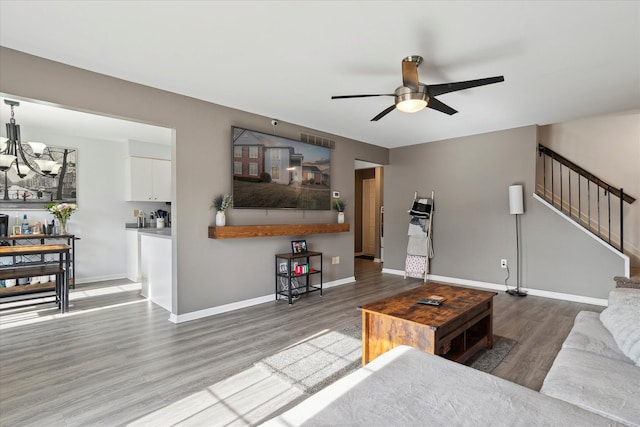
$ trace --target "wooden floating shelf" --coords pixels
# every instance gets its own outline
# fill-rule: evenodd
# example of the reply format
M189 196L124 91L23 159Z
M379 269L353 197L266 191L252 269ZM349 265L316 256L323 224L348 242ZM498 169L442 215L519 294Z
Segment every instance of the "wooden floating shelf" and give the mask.
M257 225L224 226L220 227L212 226L208 227L208 237L214 239L248 238L282 236L292 236L314 234L349 232L350 228L349 224L330 224L318 223L316 224L289 224Z

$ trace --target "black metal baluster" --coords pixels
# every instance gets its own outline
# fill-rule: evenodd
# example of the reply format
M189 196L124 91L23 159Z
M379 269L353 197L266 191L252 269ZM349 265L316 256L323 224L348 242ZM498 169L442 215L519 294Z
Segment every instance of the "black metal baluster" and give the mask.
M582 219L581 200L581 181L582 177L580 174L578 177L578 223L582 225Z
M545 153L542 157L543 161L543 195L545 200L547 200L546 185L546 160L548 156Z
M554 177L555 177L553 165L554 165L553 161L554 159L552 155L551 158L551 203L555 208L555 190Z
M600 189L598 186L597 201L597 213L598 231L598 237L603 238L601 237L600 226Z
M569 204L568 208L569 210L569 214L570 218L573 218L572 213L572 200L571 181L571 169L568 169L568 189L569 197L568 195Z
M559 166L559 171L560 191L560 209L564 214L563 195L563 180L562 163L560 163Z
M623 234L623 211L624 195L623 188L620 188L620 249L619 249L621 253L624 253L623 248L623 241L624 243Z
M610 189L609 187L606 192L607 197L608 211L608 243L611 244L611 203L610 198L611 194Z
M587 192L588 198L587 196L588 208L588 230L591 231L591 201L590 203L591 198L590 195L591 195L590 191L590 187L591 181L587 181Z

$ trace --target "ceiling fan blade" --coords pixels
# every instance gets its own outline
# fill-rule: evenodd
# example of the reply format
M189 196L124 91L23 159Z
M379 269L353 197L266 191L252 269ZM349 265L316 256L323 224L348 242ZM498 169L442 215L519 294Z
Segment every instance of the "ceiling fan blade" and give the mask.
M441 84L432 85L428 85L427 89L430 96L437 96L443 94L467 89L480 86L496 83L503 82L505 77L501 76L497 76L495 77L485 78L481 79L458 82Z
M452 115L458 112L458 111L447 105L443 103L435 98L431 97L428 102L427 107L444 113L450 115Z
M394 103L394 105L391 106L387 108L370 120L373 121L377 121L382 118L386 115L392 111L396 108Z
M414 91L418 91L419 85L417 67L418 69L419 62L403 60L402 65L402 70L403 86L407 87Z
M393 94L363 94L361 95L351 95L335 96L331 96L331 99L339 99L358 98L370 97L385 96L396 96Z

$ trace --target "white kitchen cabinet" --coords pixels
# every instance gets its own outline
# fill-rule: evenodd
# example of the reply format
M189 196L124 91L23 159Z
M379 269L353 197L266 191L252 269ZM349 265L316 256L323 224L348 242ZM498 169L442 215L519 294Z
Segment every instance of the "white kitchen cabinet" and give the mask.
M130 157L128 165L128 189L126 201L155 201L166 202L171 201L171 161L167 160L156 159L137 157Z

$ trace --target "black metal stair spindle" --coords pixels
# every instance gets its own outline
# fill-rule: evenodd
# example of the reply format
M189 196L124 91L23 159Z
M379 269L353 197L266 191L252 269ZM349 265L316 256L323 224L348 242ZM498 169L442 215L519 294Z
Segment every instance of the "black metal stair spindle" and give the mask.
M610 197L611 193L609 189L608 191L606 191L608 210L608 219L607 217L608 223L608 243L611 244L611 204Z
M568 189L569 197L568 195L569 203L569 207L568 205L570 219L571 217L572 219L572 200L571 181L571 169L568 169Z
M547 200L546 185L546 160L548 156L547 157L545 153L542 157L543 165L543 195L545 200Z
M553 168L553 156L551 156L551 203L555 208L555 186L554 182L555 180L554 178L555 176Z
M563 195L563 180L562 163L559 163L559 171L560 191L560 208L561 212L564 212Z
M587 193L588 199L587 197L588 207L588 230L591 231L591 204L590 199L591 201L591 196L590 187L591 181L587 181Z
M579 224L582 224L582 219L581 200L582 196L581 191L581 179L582 179L581 175L578 175L578 220Z
M623 205L624 201L622 195L624 194L623 189L624 188L620 188L620 193L621 197L619 198L620 200L620 242L619 244L620 248L620 252L624 253L623 247L624 249L623 228L623 222L624 224L623 217Z
M598 231L598 235L601 239L600 222L601 215L600 217L600 188L598 188L597 199L597 215Z

